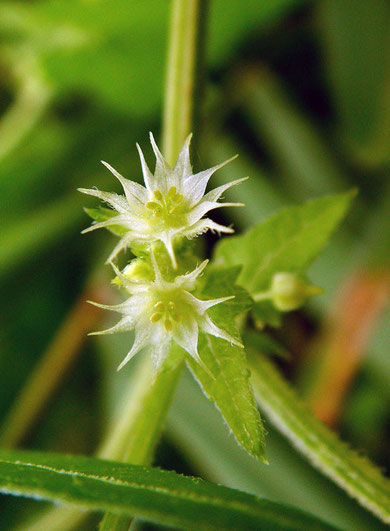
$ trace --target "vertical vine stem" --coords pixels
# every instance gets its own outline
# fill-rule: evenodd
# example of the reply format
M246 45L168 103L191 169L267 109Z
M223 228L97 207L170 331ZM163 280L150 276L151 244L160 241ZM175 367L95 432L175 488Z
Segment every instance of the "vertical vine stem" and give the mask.
M205 14L205 0L173 0L172 4L169 41L163 119L163 130L162 143L164 156L170 164L174 163L185 138L192 129L193 121L193 116L196 88L196 73L199 68L201 52L203 48L201 40L203 33Z
M390 523L390 481L382 475L379 469L367 459L356 453L343 442L329 429L312 414L303 402L299 400L294 391L280 375L271 362L257 351L248 348L248 357L251 374L251 379L257 401L270 420L303 455L318 469L354 498L364 507L386 523ZM248 335L247 340L255 348L256 338Z
M200 16L205 0L173 0L171 14L168 51L168 58L163 116L163 134L162 139L163 153L169 164L173 165L182 145L192 126L195 86L195 75L200 57L200 27L204 19ZM178 363L174 368L159 374L152 388L150 384L151 365L145 365L144 375L128 405L130 409L118 426L118 434L101 452L101 457L114 458L134 464L149 464L166 418L171 400L177 384L182 364ZM100 531L120 531L127 528L131 522L129 518L110 513L106 513L99 527Z
M141 363L134 380L135 384L124 401L122 412L98 452L98 457L137 464L149 464L153 457L155 447L160 437L168 411L182 368L182 363L176 359L168 359L162 370L153 379L151 361L146 357ZM205 7L206 0L173 0L169 33L168 64L166 83L166 92L163 115L163 135L162 140L164 156L170 164L174 163L186 136L190 133L192 125L196 76L202 48L199 37L203 32ZM28 530L53 529L64 531L72 528L84 518L83 513L70 509L53 508L38 521L28 525ZM130 518L106 513L100 525L100 531L118 531L129 528Z

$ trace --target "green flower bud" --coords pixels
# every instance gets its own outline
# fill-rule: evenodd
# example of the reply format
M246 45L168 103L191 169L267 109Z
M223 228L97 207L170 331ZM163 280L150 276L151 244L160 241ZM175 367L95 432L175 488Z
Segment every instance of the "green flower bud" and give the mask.
M127 279L137 282L146 281L152 281L154 278L154 272L153 267L151 263L139 258L132 260L130 264L124 269L123 274ZM113 279L112 283L116 284L121 286L123 283L121 279L117 276Z
M307 299L312 296L321 294L323 293L323 289L317 286L308 284L305 280L296 274L292 273L283 272L273 275L270 292L270 297L276 309L282 312L285 312L295 310L303 306Z

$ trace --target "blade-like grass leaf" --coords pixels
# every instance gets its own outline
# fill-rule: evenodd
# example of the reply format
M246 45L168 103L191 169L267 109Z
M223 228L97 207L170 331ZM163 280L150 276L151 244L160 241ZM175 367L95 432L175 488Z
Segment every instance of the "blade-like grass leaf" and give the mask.
M136 515L153 522L163 523L180 529L241 530L258 529L277 530L300 530L305 529L324 530L333 528L309 515L287 506L265 500L236 490L206 482L197 478L186 477L159 469L99 460L86 457L18 451L9 451L1 450L0 455L0 490L4 493L9 493L44 499L60 503L76 505L86 509L108 510L114 513Z

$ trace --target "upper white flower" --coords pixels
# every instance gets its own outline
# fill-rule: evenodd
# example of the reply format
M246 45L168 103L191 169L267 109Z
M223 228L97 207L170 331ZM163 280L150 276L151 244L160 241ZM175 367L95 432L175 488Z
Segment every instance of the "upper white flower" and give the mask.
M150 139L156 158L156 165L154 175L149 169L145 161L141 148L137 145L141 163L145 187L122 176L106 162L101 161L119 180L125 192L125 196L93 189L78 189L82 192L100 198L118 213L110 219L93 224L83 232L87 232L98 228L119 225L127 230L109 257L109 262L123 249L135 243L151 243L157 241L163 242L171 258L173 266L177 268L173 244L175 237L180 236L191 238L209 230L228 233L234 232L230 227L223 226L203 217L208 211L224 206L242 206L242 203L219 203L218 200L227 189L245 180L246 178L239 179L221 186L205 194L208 181L214 172L235 158L193 175L190 161L189 148L191 135L186 139L173 170L163 157L150 132Z
M169 352L172 340L178 344L209 372L198 355L198 338L199 330L230 342L238 346L243 347L241 343L226 332L215 325L207 314L208 309L232 298L231 296L208 300L200 300L190 293L195 289L196 280L208 263L207 259L190 273L176 277L172 283L163 278L152 253L151 255L155 279L136 281L130 279L112 264L122 284L131 296L121 304L112 306L104 305L92 302L96 306L121 313L123 317L115 326L107 330L92 333L92 335L108 334L125 331L135 330L135 339L132 347L118 368L121 369L133 356L146 347L150 350L153 363L156 369L160 366Z

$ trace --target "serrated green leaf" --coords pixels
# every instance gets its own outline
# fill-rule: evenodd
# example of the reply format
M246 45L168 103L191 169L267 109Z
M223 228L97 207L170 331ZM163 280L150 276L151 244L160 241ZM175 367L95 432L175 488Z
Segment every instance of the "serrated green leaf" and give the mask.
M104 207L99 207L97 208L84 208L84 210L94 221L98 222L105 221L118 214L114 211ZM115 225L107 227L109 231L118 236L122 237L126 234L127 230L119 225Z
M187 363L206 396L215 403L238 442L248 453L262 461L267 462L265 455L265 437L260 415L257 409L249 381L250 374L247 368L247 362L244 350L224 340L207 335L201 334L199 338L199 353L202 360L212 374L213 378L194 360L188 359Z
M228 265L244 265L237 281L252 294L266 290L269 286L273 275L278 272L286 272L303 273L324 247L332 233L345 215L356 192L354 190L347 193L324 197L312 200L302 205L287 208L276 214L264 223L256 225L245 234L224 239L217 246L215 257L218 264ZM256 305L257 313L260 319L261 306ZM266 314L263 319L268 320Z
M153 522L161 523L183 529L211 530L232 529L239 530L260 529L293 530L309 529L324 530L334 528L313 517L291 507L259 498L236 490L206 482L197 478L186 477L154 468L132 465L78 456L19 451L9 451L1 450L0 455L0 492L8 493L43 499L100 511L108 510L118 514L136 515Z
M255 404L253 393L249 383L249 374L244 350L225 340L200 333L198 350L202 360L213 376L212 378L194 359L188 359L188 365L207 397L214 402L232 431L239 444L251 455L266 462L264 433L260 416ZM215 324L226 331L232 336L239 340L239 336L234 318L251 307L252 300L244 289L235 285L235 281L240 271L239 267L223 269L211 269L205 280L200 296L207 299L225 296L234 295L234 299L225 302L210 309L209 314Z

